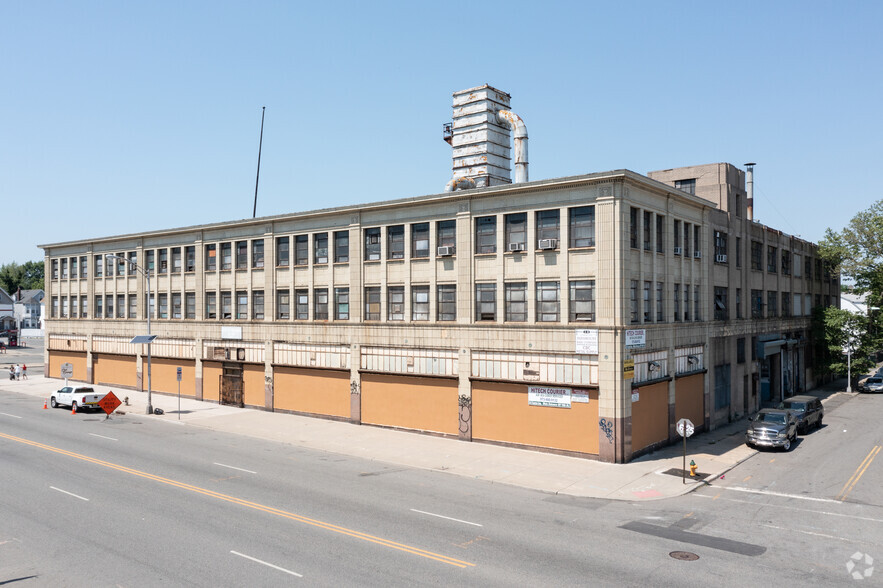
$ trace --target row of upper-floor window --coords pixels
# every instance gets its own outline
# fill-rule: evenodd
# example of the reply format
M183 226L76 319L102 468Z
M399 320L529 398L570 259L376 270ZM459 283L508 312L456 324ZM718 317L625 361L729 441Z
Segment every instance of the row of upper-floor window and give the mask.
M749 301L749 317L754 318L800 317L811 315L813 307L830 306L833 300L830 295L826 295L806 293L795 293L783 291L751 289ZM714 320L730 320L730 287L714 287ZM736 320L744 317L742 288L734 288L735 297L734 302Z
M665 282L630 280L630 319L632 323L669 322L670 318L675 322L701 321L702 306L701 287L697 285L674 283L668 288ZM808 316L813 306L830 306L834 299L829 295L809 294L773 291L765 291L752 289L750 301L750 318L765 318L803 316ZM730 287L714 287L712 306L714 320L730 320ZM737 319L743 318L742 288L734 288L735 299L734 303ZM666 310L667 296L671 299L672 305L671 309Z
M346 263L350 261L350 230L276 236L275 265L281 267L313 264ZM376 261L384 257L390 260L405 259L407 252L412 259L430 258L430 222L364 228L364 261ZM265 239L245 240L204 244L204 270L262 269L265 264ZM143 267L153 275L196 271L196 246L146 249ZM593 247L595 243L595 225L594 206L567 208L569 248ZM561 208L532 212L538 249L558 249L561 235ZM137 251L119 252L115 257L94 255L95 277L136 275L138 265ZM502 214L504 249L511 252L527 250L527 234L528 212ZM497 252L498 215L475 217L475 254L493 254ZM51 259L51 279L88 278L89 255ZM448 257L456 254L456 220L435 221L437 257Z
M807 255L803 256L784 249L780 252L778 246L766 245L766 270L770 273L779 273L780 261L782 275L793 275L802 278L801 269L807 280L815 277L816 281L832 281L830 267L821 260ZM639 250L642 246L645 251L665 252L665 216L654 212L631 207L630 212L630 246ZM701 226L677 219L672 219L673 254L687 257L702 258ZM730 263L728 232L714 230L714 263L725 264ZM751 270L762 271L764 246L762 242L751 241ZM742 267L742 237L735 237L735 267ZM804 264L801 268L801 256Z
M274 310L276 320L350 320L349 288L276 289ZM385 287L385 297L382 286L365 286L364 291L364 321L405 321L409 315L411 321L429 321L432 314L429 285L399 286ZM506 322L529 322L528 282L506 282L498 301L497 283L479 283L475 285L475 304L474 321L479 322L496 322L501 318ZM263 290L205 291L203 314L204 319L237 320L265 320L265 295ZM160 319L197 319L196 292L175 292L149 295L149 314ZM94 318L139 319L138 294L108 294L92 296ZM590 322L595 320L595 280L570 280L569 285L568 314L570 322ZM561 310L560 283L556 281L537 281L535 285L534 321L538 323L556 323L562 321ZM51 302L51 318L89 318L89 296L53 296ZM435 321L457 321L457 288L455 284L437 284L435 291Z

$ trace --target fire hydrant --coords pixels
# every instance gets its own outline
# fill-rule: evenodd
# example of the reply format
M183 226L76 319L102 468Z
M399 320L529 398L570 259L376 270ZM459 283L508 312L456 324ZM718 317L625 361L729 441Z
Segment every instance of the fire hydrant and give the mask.
M692 459L689 465L690 469L690 476L695 478L698 467Z

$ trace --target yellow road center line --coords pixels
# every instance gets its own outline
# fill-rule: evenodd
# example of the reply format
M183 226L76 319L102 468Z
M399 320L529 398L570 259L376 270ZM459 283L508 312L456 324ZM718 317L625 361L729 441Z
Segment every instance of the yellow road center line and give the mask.
M859 465L854 473L846 483L839 494L836 498L841 501L845 500L848 495L853 489L870 465L876 456L881 451L881 446L875 446Z
M264 512L344 535L462 568L475 566L475 564L439 554L365 533L253 502L174 480L83 455L48 445L0 432L0 437L13 441L77 459L175 487Z

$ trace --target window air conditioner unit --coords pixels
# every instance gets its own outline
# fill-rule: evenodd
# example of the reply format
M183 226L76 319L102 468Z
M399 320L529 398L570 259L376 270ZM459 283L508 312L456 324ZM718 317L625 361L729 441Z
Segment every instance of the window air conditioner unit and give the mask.
M699 259L702 257L701 251L698 250L694 252L694 258Z
M525 250L525 244L523 243L510 243L508 247L508 251L511 252L521 252Z
M718 263L727 263L727 255L725 254L719 254L715 256L715 262Z
M558 239L540 239L538 242L538 249L543 250L549 250L558 248Z
M455 254L455 246L441 246L437 248L437 255L441 257L452 256Z
M683 253L683 248L681 247L676 247L678 246L674 247L674 254L677 255L682 255Z

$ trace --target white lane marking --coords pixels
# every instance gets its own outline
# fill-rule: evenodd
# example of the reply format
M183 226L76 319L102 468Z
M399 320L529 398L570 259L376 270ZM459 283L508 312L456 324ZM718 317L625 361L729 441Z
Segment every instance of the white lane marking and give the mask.
M301 578L304 577L300 574L255 558L232 550L231 549L230 553L269 567L286 573L297 577Z
M89 501L89 499L72 493L53 486L50 486L51 489L58 491L62 493L66 494L84 501Z
M89 433L89 435L94 436L105 439L114 441L118 441L118 439L113 438L105 436L99 434Z
M462 523L479 527L483 527L483 525L476 523L467 521L445 516L438 514L428 512L415 509L409 509L414 512L427 515L449 520Z
M0 412L0 414L14 418L15 418L21 419L22 417L21 416L13 415L8 413L4 413Z
M853 543L868 543L868 542L840 537L826 534L807 531L776 526L767 524L763 524L762 526L774 529L795 532L803 533L808 535L832 539Z
M724 490L734 491L757 494L766 495L795 499L819 502L832 503L838 504L842 501L814 497L804 496L750 488L734 486L720 486L717 488Z
M253 474L257 474L257 472L237 467L219 463L214 461L214 465L216 465L240 471Z
M872 522L879 523L883 523L883 519L872 518L833 512L808 509L785 505L764 504L743 500L725 498L721 498L721 500L751 505L763 508L775 508L792 510L837 517L847 518ZM710 499L714 499L715 497L699 494L694 495L698 497Z

